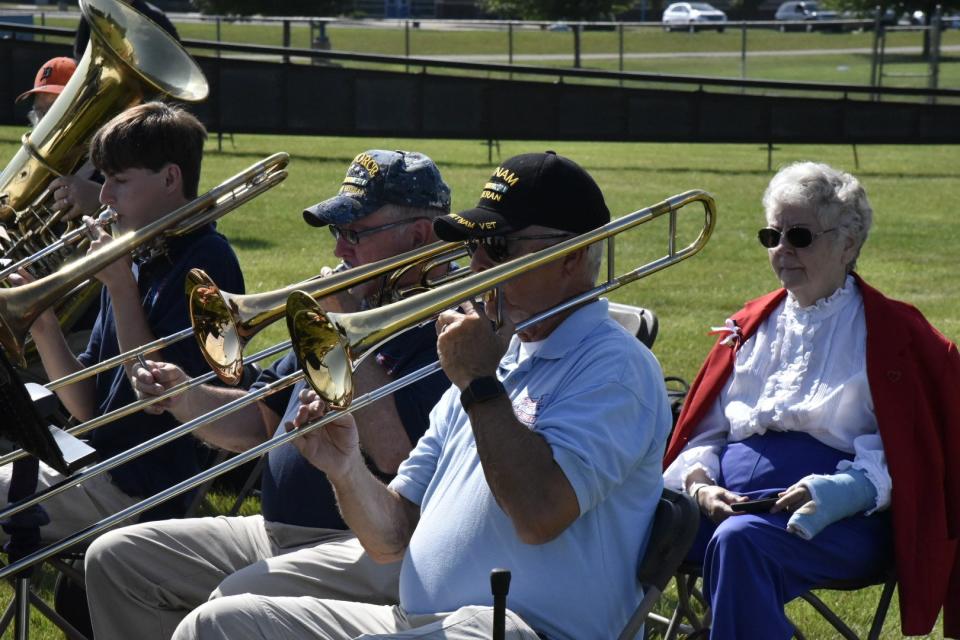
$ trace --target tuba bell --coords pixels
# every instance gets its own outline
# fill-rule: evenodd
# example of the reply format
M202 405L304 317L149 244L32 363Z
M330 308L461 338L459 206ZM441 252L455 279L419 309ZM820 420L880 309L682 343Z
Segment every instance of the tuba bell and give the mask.
M151 20L119 0L80 0L80 8L90 27L90 40L75 72L48 112L33 130L23 135L21 147L0 174L0 256L14 263L36 254L57 241L67 226L60 220L62 213L53 211L52 195L46 187L55 177L72 174L84 161L88 142L95 132L115 115L149 97L168 97L181 102L199 102L208 95L208 84L198 65L177 41ZM58 249L33 262L29 269L35 277L43 277L58 270L66 262L83 252L85 243ZM62 323L68 327L83 311L93 296L69 295L57 308Z

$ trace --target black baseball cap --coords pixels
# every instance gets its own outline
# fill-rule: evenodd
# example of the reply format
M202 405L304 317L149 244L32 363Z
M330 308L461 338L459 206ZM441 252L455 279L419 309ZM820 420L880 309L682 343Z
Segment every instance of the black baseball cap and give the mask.
M530 153L514 156L498 166L484 186L477 206L471 209L438 217L434 222L435 234L443 240L452 241L501 235L533 225L538 225L579 234L598 228L610 221L610 214L600 189L591 176L575 162L552 151Z
M450 210L450 189L443 180L435 163L427 156L419 152L378 150L374 149L358 154L348 168L338 195L311 206L303 211L304 220L314 226L347 224L371 214L387 204L437 210L447 214Z

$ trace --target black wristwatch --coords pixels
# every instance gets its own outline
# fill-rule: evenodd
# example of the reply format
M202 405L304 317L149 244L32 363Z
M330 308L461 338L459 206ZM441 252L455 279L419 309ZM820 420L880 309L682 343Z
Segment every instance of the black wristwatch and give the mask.
M461 391L460 400L462 406L466 412L475 403L488 401L506 393L505 389L497 378L493 376L486 376L477 378L472 381Z

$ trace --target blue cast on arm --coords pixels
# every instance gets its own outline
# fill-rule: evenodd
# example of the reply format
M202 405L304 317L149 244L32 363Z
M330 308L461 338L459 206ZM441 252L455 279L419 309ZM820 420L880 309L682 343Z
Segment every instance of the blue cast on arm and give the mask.
M794 512L788 522L787 529L805 539L810 540L827 526L842 519L870 509L876 504L877 489L862 470L851 468L832 475L809 475L801 481L809 490L813 499Z

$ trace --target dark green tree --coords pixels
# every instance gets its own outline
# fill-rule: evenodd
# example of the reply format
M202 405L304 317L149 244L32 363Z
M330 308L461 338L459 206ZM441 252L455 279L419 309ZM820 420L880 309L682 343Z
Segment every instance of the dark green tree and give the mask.
M626 10L631 3L620 0L480 0L481 5L486 13L505 19L548 20L565 20L569 21L592 20L607 20L616 13Z

